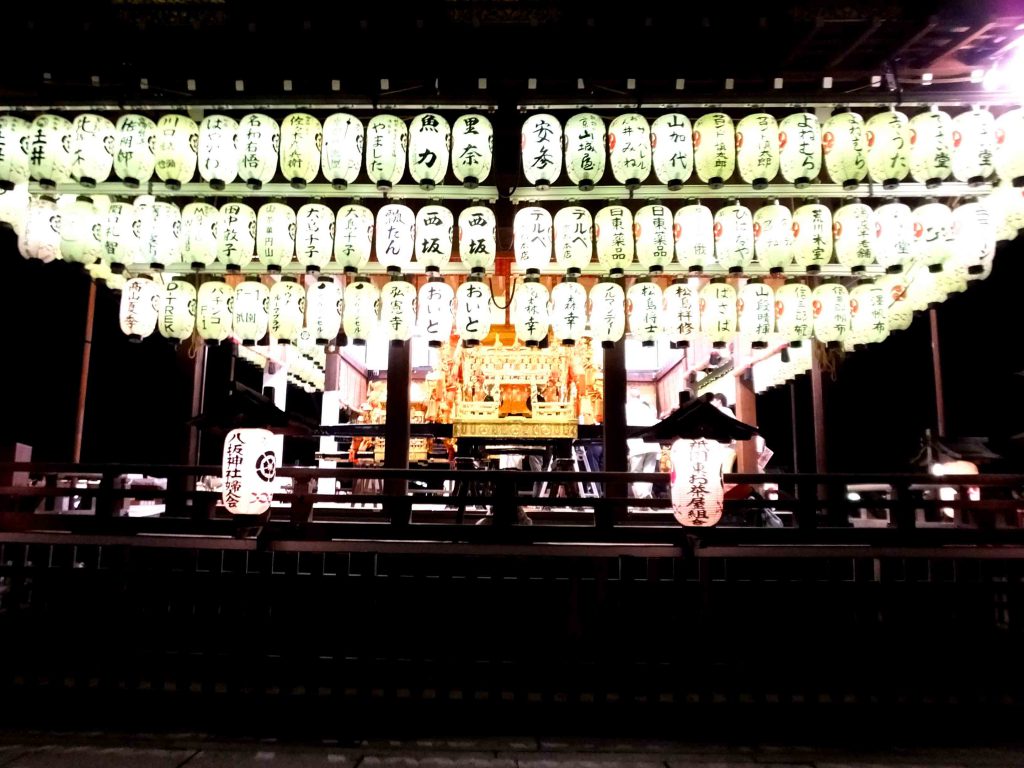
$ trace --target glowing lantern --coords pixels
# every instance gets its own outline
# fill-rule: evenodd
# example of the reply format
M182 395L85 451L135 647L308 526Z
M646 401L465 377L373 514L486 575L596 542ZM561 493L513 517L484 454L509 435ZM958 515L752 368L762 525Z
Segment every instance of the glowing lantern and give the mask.
M137 263L141 252L141 214L140 207L126 202L112 202L108 209L105 223L104 238L104 260L110 264L112 271L116 274L120 273L126 265Z
M773 273L781 273L792 263L794 250L793 219L791 211L776 200L773 204L761 206L754 214L752 227L754 238L754 250L759 264Z
M138 277L128 280L122 290L119 315L120 328L130 341L139 342L151 335L155 331L159 315L159 288L151 279L144 277Z
M0 188L0 227L6 227L20 235L23 230L28 214L30 203L30 197L27 183L19 183L9 190Z
M9 115L0 116L0 191L7 192L13 190L16 185L23 184L30 179L28 149L30 138L31 126L28 121Z
M407 341L411 337L416 317L416 289L412 284L396 276L383 286L380 293L381 303L381 324L388 338L395 344Z
M278 166L281 134L280 127L276 120L264 114L254 113L245 116L239 122L236 142L237 154L237 173L250 189L257 190L273 179Z
M306 327L312 335L316 344L323 346L333 343L341 330L343 301L341 288L331 276L320 276L315 283L307 289L306 312Z
M473 273L483 273L494 264L496 256L496 223L493 211L485 206L470 206L461 211L458 218L459 236L459 252L461 261L469 267Z
M606 133L603 118L593 113L578 113L567 120L564 132L564 147L566 171L570 181L584 191L591 190L604 174L606 162Z
M531 116L524 122L521 132L521 152L525 177L529 183L541 189L546 189L557 179L562 165L562 130L558 119L549 114L537 114Z
M61 213L60 240L60 248L63 258L68 261L88 265L93 264L103 253L103 234L106 215L105 210L100 210L91 198L82 196L77 198L68 208Z
M630 329L633 338L639 340L644 347L653 347L661 330L661 313L663 301L662 289L648 277L640 277L631 285L626 294Z
M311 203L302 206L296 214L296 230L295 243L296 255L299 263L304 265L308 273L317 273L330 262L333 250L335 229L335 215L327 206L317 203Z
M517 211L514 218L515 265L529 273L537 273L551 262L552 246L552 219L550 213L542 207L526 206Z
M434 188L436 184L443 183L449 162L451 146L451 129L446 119L435 113L422 113L414 116L409 128L408 162L410 175L424 189L429 190Z
M344 289L343 314L343 326L346 336L355 344L360 346L365 345L367 340L375 330L378 324L380 301L379 291L367 276L358 276Z
M957 271L962 273L964 279L972 279L983 272L985 263L990 263L995 254L996 242L996 233L994 221L986 205L973 198L968 198L952 212L953 252L950 264Z
M374 229L374 215L367 207L351 204L339 208L336 216L334 250L335 261L344 268L345 272L354 273L368 263L372 252Z
M740 290L737 301L738 317L738 330L741 337L750 342L752 349L763 349L767 347L769 338L775 329L775 312L774 293L771 287L756 278L747 282Z
M952 119L952 173L956 179L974 186L985 182L992 173L994 168L993 162L996 149L996 122L994 116L986 109L975 106L970 110L962 113Z
M812 290L813 331L815 338L831 347L839 347L850 329L850 303L848 290L839 282L826 282Z
M178 263L181 259L181 241L182 217L181 210L173 202L157 201L151 204L139 207L140 219L140 249L141 263L148 263L152 269L161 270L165 265Z
M911 137L911 129L907 116L903 113L893 109L873 115L866 123L865 132L867 144L867 156L868 176L873 182L882 184L884 189L892 189L905 179L910 171Z
M266 512L271 506L279 457L276 452L277 438L267 429L244 428L231 430L225 438L222 463L223 481L222 499L225 509L232 515L260 515Z
M58 183L66 183L70 179L72 123L62 117L50 114L43 114L35 118L31 124L27 150L31 178L40 182L43 187L53 189Z
M923 311L931 306L936 306L946 298L939 277L943 271L941 265L927 265L916 263L907 273L906 280L906 300L911 310L916 312Z
M882 342L889 334L888 314L886 304L886 290L884 285L878 285L874 280L860 280L850 292L851 325L850 330L855 346L859 346Z
M156 124L145 116L137 114L124 114L116 121L113 148L113 171L128 187L137 187L150 181L155 169L155 154L157 128Z
M731 272L741 272L743 265L750 262L754 254L753 233L753 218L749 209L738 203L721 207L715 214L714 221L715 254L717 263Z
M839 263L854 272L859 272L874 261L873 245L877 236L873 211L867 204L855 202L840 207L835 213L833 226L836 256Z
M155 167L157 175L165 184L168 189L175 190L180 189L181 184L190 182L195 172L198 160L197 152L198 148L199 130L195 122L187 116L175 114L161 116L156 126L156 138L154 150Z
M86 113L77 116L72 123L71 134L71 159L70 172L72 177L87 187L94 187L96 183L106 181L112 171L116 130L114 125L106 118L99 115Z
M807 273L819 273L821 266L831 261L833 249L833 224L831 212L828 207L816 202L798 207L793 214L793 239L794 259L797 265L804 267Z
M271 338L283 344L297 343L304 325L305 305L305 289L291 276L285 275L271 287L269 295L269 318L268 325Z
M449 263L452 254L454 230L454 216L448 208L438 205L428 205L420 208L415 217L415 251L416 261L424 266L427 272L436 272Z
M916 181L925 183L927 187L932 188L937 186L951 175L951 157L953 146L953 124L949 114L935 107L927 111L919 114L910 120L911 139L910 156L911 174Z
M200 337L208 344L216 344L228 338L232 332L234 293L234 289L223 280L211 280L201 284L197 295L196 318L196 328Z
M376 252L378 262L390 272L401 272L408 269L413 257L415 246L415 215L409 207L399 204L390 204L381 207L378 212L376 222Z
M867 143L863 118L859 114L849 111L840 111L828 119L823 126L822 145L826 170L833 183L842 184L844 189L852 189L865 179L867 172L867 161L866 157Z
M233 119L223 115L210 115L203 119L199 128L198 165L200 176L215 190L223 190L226 184L234 181L237 176L240 156L238 146L239 124Z
M280 166L281 172L294 188L301 189L316 179L320 166L323 135L323 129L319 120L311 115L303 113L291 113L281 123Z
M646 118L637 113L627 113L616 117L611 123L608 130L609 161L614 178L628 189L636 189L647 179L651 171L651 158L652 152L650 126Z
M194 331L196 315L196 289L189 283L178 280L172 280L164 285L163 290L158 298L159 304L158 330L163 337L176 342L182 341L190 337Z
M907 299L907 292L906 279L902 273L890 272L879 278L875 284L883 290L888 326L891 331L904 330L911 325L914 311Z
M423 335L427 340L430 347L440 347L447 343L451 335L454 319L454 290L435 272L421 288L418 294L418 325Z
M652 274L660 273L671 263L673 255L673 220L671 212L666 206L656 204L643 207L637 211L634 221L635 250L638 262Z
M699 179L713 188L720 188L733 173L735 168L735 137L733 121L728 115L720 112L712 112L704 115L697 119L693 126L694 168Z
M679 190L691 175L694 162L691 123L687 117L679 113L667 113L656 119L651 126L652 161L656 178L673 192Z
M256 212L248 205L241 203L227 203L220 208L217 227L217 260L226 266L228 271L236 271L250 263L254 255L257 220Z
M682 207L674 214L673 229L677 259L680 265L690 271L702 271L705 265L714 262L715 235L714 216L709 208L698 203Z
M901 271L907 265L911 257L911 252L914 235L912 212L908 206L899 202L889 202L878 207L874 212L876 237L873 249L878 263L887 269L894 268Z
M394 115L382 114L374 117L370 120L367 127L365 149L365 160L366 170L371 182L380 190L385 191L389 190L401 180L405 168L408 139L408 131L404 122Z
M736 289L722 278L714 278L699 291L699 303L702 334L710 340L715 348L722 348L735 337L737 330L737 314L738 306Z
M800 346L804 340L812 338L813 324L812 292L808 285L790 280L775 291L775 321L777 334L793 346Z
M467 281L461 284L456 293L455 331L461 338L464 346L476 346L490 333L491 318L490 311L491 293L488 286L479 274L471 274Z
M997 238L1001 240L1011 240L1017 237L1018 230L1024 226L1024 189L1013 186L1005 182L1001 182L994 185L992 191L985 200L993 214L997 228Z
M918 262L927 266L935 265L940 267L953 253L952 212L947 205L936 202L929 202L915 208L912 213L912 223L914 236L913 253Z
M256 255L262 265L266 267L268 272L279 273L282 266L287 265L292 259L295 249L296 217L291 207L281 203L272 202L261 205L257 215Z
M622 339L625 332L625 293L619 284L610 280L602 280L592 287L589 294L589 324L592 338L595 343L599 341L602 347L609 348Z
M1016 108L1003 113L996 120L996 147L994 161L996 172L1001 180L1016 187L1024 186L1024 108Z
M632 263L634 254L633 217L628 208L620 205L610 205L599 210L594 219L597 256L599 263L613 275L622 274L624 269Z
M323 173L335 189L345 189L357 179L363 163L364 125L357 117L346 113L336 113L329 116L323 123L323 137L321 159Z
M567 206L558 210L553 218L555 258L557 264L569 274L578 274L590 263L593 251L593 220L588 210L581 206Z
M670 347L674 349L689 347L691 342L697 335L699 328L698 297L696 291L684 277L676 277L664 292L664 300L662 314L662 326L669 339Z
M512 301L512 317L517 336L529 347L535 347L547 337L550 325L548 306L549 296L547 288L539 282L539 275L527 275L522 283L517 286Z
M245 346L250 346L260 341L267 334L269 318L270 291L257 277L251 276L235 288L233 308L233 332Z
M779 122L779 164L782 177L799 188L804 187L819 175L821 167L821 129L818 119L813 113L801 112L788 115Z
M452 129L452 143L451 160L453 175L469 189L475 188L487 178L490 172L493 159L493 126L487 118L478 114L465 114L457 118Z
M585 314L587 295L586 289L578 283L575 275L570 274L560 283L555 286L551 293L551 322L554 335L564 346L573 346L583 334L586 319Z
M754 189L763 189L778 175L780 163L779 136L779 127L774 117L764 112L747 115L736 125L736 165L743 181L752 185Z
M720 521L724 508L723 465L726 453L725 447L718 441L702 439L678 439L673 443L670 453L671 462L670 483L673 515L680 524L686 527L711 527Z
M31 199L23 228L18 234L18 252L25 258L37 259L46 263L61 258L60 243L61 215L56 202L51 196L42 195Z
M181 240L183 261L190 264L192 269L202 269L215 260L217 253L217 231L219 211L210 204L198 202L186 205L182 212L182 233Z

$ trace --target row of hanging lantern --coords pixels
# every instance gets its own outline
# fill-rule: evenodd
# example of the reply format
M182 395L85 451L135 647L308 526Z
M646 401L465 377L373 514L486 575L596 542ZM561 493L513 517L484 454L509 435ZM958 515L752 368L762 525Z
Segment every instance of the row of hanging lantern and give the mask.
M694 173L700 182L719 188L737 172L741 180L759 190L779 177L800 188L819 178L823 167L830 181L851 190L866 180L893 189L908 178L934 188L950 178L973 185L983 183L995 172L1001 180L1024 186L1024 109L1010 109L997 117L985 108L975 107L954 116L935 106L911 117L893 107L867 118L849 109L838 110L822 123L813 112L801 111L779 119L766 112L751 113L737 121L723 112L706 113L692 121L682 113L664 113L651 122L639 112L619 115L607 126L599 115L585 111L567 119L564 128L556 116L544 113L531 115L523 124L521 135L523 172L528 182L543 190L557 181L563 166L570 182L587 191L602 179L608 164L615 181L635 190L652 175L671 190L680 189Z
M443 182L450 167L457 181L472 189L489 177L493 156L493 126L482 114L462 114L451 124L439 113L421 113L407 123L396 115L379 114L364 121L348 113L331 114L323 121L308 113L291 113L279 123L271 116L254 112L237 119L223 114L211 114L198 123L184 114L165 114L155 122L142 114L124 114L114 122L100 114L84 113L71 120L49 112L29 121L13 115L0 116L0 187L8 189L31 178L47 188L74 180L89 188L107 180L112 173L129 186L147 185L155 174L172 191L193 180L196 173L216 191L239 178L254 190L273 180L278 172L297 189L315 181L320 173L338 190L355 182L364 166L368 179L383 191L400 182L407 168L411 180L427 189Z

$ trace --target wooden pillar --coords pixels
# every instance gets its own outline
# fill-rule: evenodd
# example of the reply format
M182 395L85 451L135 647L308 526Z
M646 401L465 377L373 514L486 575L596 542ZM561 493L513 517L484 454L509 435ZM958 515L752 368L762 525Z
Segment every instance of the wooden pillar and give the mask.
M195 420L202 414L204 397L207 349L205 344L199 343L196 347L196 352L192 362L192 386L191 419ZM201 429L193 423L189 429L189 434L187 463L191 465L199 464L201 440Z
M624 472L628 470L627 436L626 413L625 406L627 394L627 376L625 358L625 338L610 347L604 347L604 411L603 415L604 435L604 467L606 471L615 471ZM611 527L617 517L625 517L625 508L598 512L596 520L599 527ZM619 481L606 483L606 496L622 498L627 497L627 483Z
M756 395L753 389L751 377L751 369L749 367L736 377L735 396L736 416L738 420L753 425L757 425L756 402ZM754 439L736 441L737 458L736 473L758 473L757 458L757 453Z
M827 461L824 400L822 373L819 355L819 348L820 342L814 341L815 348L812 355L811 380L812 408L815 446L815 473L823 474L827 472Z
M945 437L946 429L940 350L937 311L932 306L929 310L931 344L936 414L937 437Z
M97 291L95 281L90 280L86 320L84 334L79 390L72 457L72 461L76 463L81 462L81 451L84 433L84 425L91 352L92 337L94 322L96 295Z
M392 342L389 348L386 410L384 467L390 469L407 469L409 465L410 421L410 341ZM408 490L407 479L389 479L384 481L384 494L399 497L390 502L389 513L394 524L408 524L410 517L410 508L406 498Z

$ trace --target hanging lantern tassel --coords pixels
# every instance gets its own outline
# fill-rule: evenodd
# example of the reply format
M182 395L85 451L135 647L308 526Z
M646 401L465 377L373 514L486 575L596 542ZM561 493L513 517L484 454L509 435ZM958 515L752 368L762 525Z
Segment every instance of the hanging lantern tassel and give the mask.
M233 430L225 437L222 470L223 488L222 497L224 506L230 514L243 515L261 515L270 508L274 487L278 460L273 432L263 429L244 428Z
M724 488L722 470L725 448L720 442L703 439L681 439L674 441L670 452L671 464L670 484L673 514L679 523L686 527L710 527L720 522L724 507Z

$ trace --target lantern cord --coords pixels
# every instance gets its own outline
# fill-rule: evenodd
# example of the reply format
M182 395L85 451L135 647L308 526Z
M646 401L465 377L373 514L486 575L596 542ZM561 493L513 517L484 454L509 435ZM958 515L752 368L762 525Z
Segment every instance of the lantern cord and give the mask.
M488 278L488 282L491 292L491 303L497 308L501 310L507 310L511 303L518 283L510 277L512 280L512 287L507 301L504 306L498 304L494 297L493 282L493 278Z

